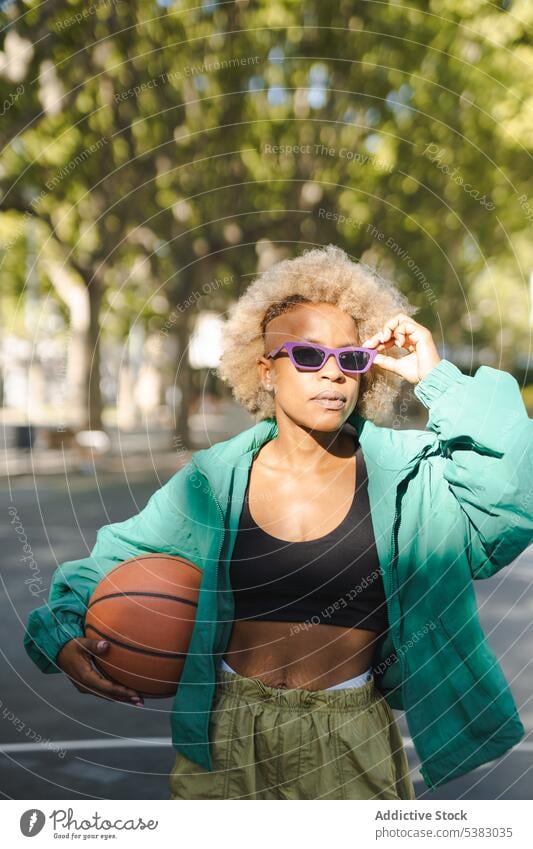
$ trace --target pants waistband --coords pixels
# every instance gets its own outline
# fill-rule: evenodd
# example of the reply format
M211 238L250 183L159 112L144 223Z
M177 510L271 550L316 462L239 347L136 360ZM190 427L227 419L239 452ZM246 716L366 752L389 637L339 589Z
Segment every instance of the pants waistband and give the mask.
M340 688L336 685L332 688L317 690L309 690L302 688L279 688L268 686L258 678L241 676L237 673L221 658L217 665L216 677L219 691L253 699L261 699L273 701L288 708L296 708L314 706L318 708L323 707L328 710L334 708L351 709L368 705L375 701L379 695L375 684L375 680L371 668L360 675L341 683L345 684L356 679L367 679L356 685Z
M327 690L344 689L351 687L357 687L363 685L372 676L372 667L370 667L362 673L358 675L340 682L325 689ZM239 674L225 661L224 657L220 657L218 664L218 668L236 675Z

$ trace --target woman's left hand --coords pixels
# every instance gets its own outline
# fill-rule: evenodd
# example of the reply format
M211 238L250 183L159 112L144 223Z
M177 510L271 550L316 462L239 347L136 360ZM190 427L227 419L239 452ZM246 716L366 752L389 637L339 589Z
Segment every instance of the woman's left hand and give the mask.
M436 365L440 362L440 357L430 331L403 313L398 313L384 324L383 329L362 343L363 347L375 348L379 352L375 358L374 363L384 369L396 373L411 383L416 384ZM405 356L397 358L386 356L382 352L395 345L410 352Z

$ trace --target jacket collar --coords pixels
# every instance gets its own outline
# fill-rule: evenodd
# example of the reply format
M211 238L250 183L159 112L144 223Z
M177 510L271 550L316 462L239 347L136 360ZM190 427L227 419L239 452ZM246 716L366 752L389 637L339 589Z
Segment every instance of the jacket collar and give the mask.
M395 477L409 473L424 455L431 451L438 451L438 439L435 433L427 430L400 430L379 426L355 411L346 419L355 429L364 454L367 465L376 466ZM268 417L229 439L215 444L207 448L195 451L192 458L193 463L208 480L219 503L226 506L233 483L235 473L248 473L254 457L265 443L277 436L278 430L276 417Z
M276 416L263 419L249 428L229 439L215 444L207 448L195 451L193 457L194 463L203 474L215 485L217 490L223 489L223 479L228 475L229 467L248 468L252 461L254 456L264 444L277 436L278 430ZM366 424L372 425L356 413L352 413L347 421L354 426L359 437L364 451L363 436L364 429L366 442Z

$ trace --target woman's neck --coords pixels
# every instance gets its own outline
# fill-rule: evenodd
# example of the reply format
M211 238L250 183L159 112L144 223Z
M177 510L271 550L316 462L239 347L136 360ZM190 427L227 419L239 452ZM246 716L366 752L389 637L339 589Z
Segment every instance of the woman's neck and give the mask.
M284 470L288 472L301 472L303 468L309 473L320 468L321 472L333 471L348 459L354 456L358 446L357 430L351 425L345 424L338 432L317 432L309 433L300 427L294 435L286 431L278 431L278 435L263 446L256 457L255 462L274 470Z

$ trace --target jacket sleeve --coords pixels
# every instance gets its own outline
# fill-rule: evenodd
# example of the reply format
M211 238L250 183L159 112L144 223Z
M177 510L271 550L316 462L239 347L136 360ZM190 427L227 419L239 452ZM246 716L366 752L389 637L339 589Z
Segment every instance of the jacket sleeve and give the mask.
M414 393L429 410L427 428L436 433L442 454L445 458L443 475L467 519L468 546L473 578L487 578L512 561L533 541L533 421L529 418L515 378L507 372L486 366L480 366L473 377L465 375L450 361L443 359L414 387Z
M94 589L103 576L118 564L132 557L148 553L163 553L182 556L198 564L199 556L195 540L195 525L187 509L188 478L193 471L190 462L153 494L142 511L128 519L101 527L97 533L95 545L88 557L63 563L54 572L47 602L30 613L24 637L24 646L29 656L44 673L62 672L56 663L57 654L66 642L76 637L84 637L83 622L87 606Z

